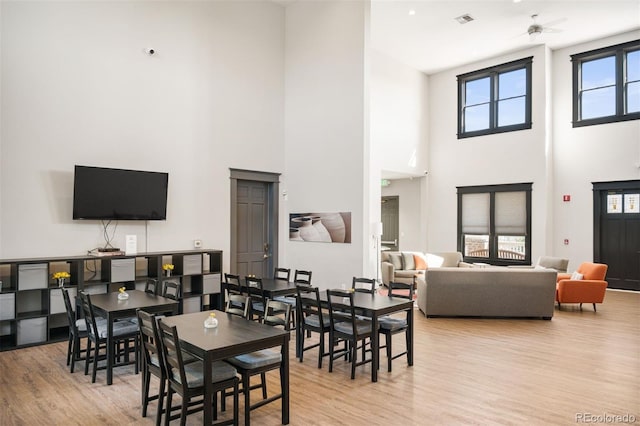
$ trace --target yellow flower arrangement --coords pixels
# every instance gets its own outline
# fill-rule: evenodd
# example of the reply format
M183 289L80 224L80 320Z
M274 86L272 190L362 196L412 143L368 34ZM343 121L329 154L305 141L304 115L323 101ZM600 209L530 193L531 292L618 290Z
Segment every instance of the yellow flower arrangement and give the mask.
M162 269L166 271L175 269L174 268L174 265L169 263L162 265Z
M53 279L57 280L61 279L65 279L70 278L70 274L69 273L65 271L60 271L62 272L57 272L52 275Z
M120 287L119 290L120 293L123 294L125 293L126 289L126 287Z

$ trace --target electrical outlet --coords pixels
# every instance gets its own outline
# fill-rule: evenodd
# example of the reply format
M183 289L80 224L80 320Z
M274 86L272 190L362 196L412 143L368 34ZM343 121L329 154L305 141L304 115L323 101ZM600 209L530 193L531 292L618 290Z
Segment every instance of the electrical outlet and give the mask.
M201 248L202 246L202 240L197 239L193 241L194 248Z

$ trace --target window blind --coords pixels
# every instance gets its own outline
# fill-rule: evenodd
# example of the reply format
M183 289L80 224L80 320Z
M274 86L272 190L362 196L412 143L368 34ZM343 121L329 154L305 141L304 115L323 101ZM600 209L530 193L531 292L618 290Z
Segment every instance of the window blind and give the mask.
M488 235L490 232L490 193L471 193L462 195L462 232L466 234L481 234Z
M495 192L495 233L499 235L526 235L526 220L527 216L526 203L526 192L522 191L516 192Z

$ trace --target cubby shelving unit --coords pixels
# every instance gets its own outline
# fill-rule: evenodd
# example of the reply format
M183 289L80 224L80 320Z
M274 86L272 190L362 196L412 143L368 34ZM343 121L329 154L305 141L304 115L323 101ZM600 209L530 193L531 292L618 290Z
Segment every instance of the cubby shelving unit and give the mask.
M165 252L148 252L131 255L105 256L81 256L11 259L0 259L0 351L64 340L68 338L69 329L62 294L57 282L51 278L54 272L65 271L71 275L64 284L73 300L79 291L95 294L117 291L121 287L144 290L147 278L158 279L160 295L166 281L178 281L181 285L180 312L191 312L214 308L221 308L220 286L222 278L222 251L213 249ZM166 276L162 268L163 263L171 263L175 266L171 276Z

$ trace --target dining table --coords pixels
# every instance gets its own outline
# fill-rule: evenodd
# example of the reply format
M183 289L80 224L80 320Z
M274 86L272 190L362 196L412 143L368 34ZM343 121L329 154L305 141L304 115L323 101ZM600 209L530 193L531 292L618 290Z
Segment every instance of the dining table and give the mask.
M376 293L354 292L354 307L364 315L371 318L372 328L374 331L371 336L372 359L371 374L371 382L377 382L378 378L378 371L380 360L380 348L378 328L379 320L382 316L404 311L407 312L408 337L407 352L408 365L413 366L414 318L413 301L405 298L393 297ZM327 306L327 295L326 291L320 291L320 301L323 306ZM302 341L301 336L302 330L297 323L296 332L296 337L297 341Z
M289 403L290 399L289 388L289 345L290 335L287 331L245 319L241 317L214 310L172 316L161 319L165 324L176 327L178 336L183 349L192 353L204 360L204 372L205 392L203 424L210 425L214 419L213 406L212 362L227 359L231 357L269 348L280 347L282 358L280 369L282 381L282 403L281 413L283 425L289 424L290 410ZM218 323L216 328L204 328L204 322L209 316L211 312L215 312ZM249 410L245 409L245 425L250 425Z
M124 299L118 298L119 292L112 292L101 294L91 294L91 301L96 315L101 316L107 319L108 326L107 343L107 364L106 368L107 376L107 385L111 385L113 381L113 368L115 361L115 355L113 342L113 323L119 319L135 317L137 308L143 310L149 313L162 314L177 314L179 307L177 301L157 295L138 290L127 290L128 298Z

